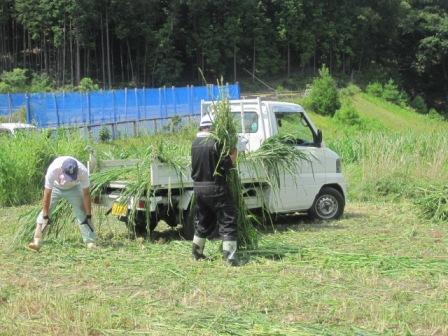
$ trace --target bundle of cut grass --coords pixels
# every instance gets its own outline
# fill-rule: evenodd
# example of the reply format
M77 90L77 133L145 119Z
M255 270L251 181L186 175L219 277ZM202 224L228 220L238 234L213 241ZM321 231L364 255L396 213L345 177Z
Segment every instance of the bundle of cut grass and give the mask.
M311 162L307 154L303 152L293 145L296 142L294 136L289 134L284 134L271 137L264 142L257 151L251 152L244 156L244 160L246 161L257 175L262 176L268 181L275 191L280 187L281 176L288 173L296 177L296 168L301 161L306 161Z
M418 189L418 194L415 201L421 208L424 216L432 220L437 221L448 221L448 186L444 185L433 185L427 187Z
M74 238L78 234L75 233L77 225L74 225L75 219L70 204L66 201L62 199L56 206L51 215L51 221L46 231L45 236L46 238L57 237L62 237L66 239ZM12 248L23 245L32 239L36 225L36 220L38 215L41 210L41 205L37 205L19 217L18 227L10 243L10 247Z

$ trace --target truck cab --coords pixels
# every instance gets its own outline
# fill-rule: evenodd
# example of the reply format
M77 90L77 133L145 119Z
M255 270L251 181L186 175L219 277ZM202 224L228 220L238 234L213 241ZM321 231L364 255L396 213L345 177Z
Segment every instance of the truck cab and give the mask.
M283 174L280 184L280 190L274 193L270 188L264 191L264 199L270 213L286 213L300 211L307 211L314 217L320 219L335 219L341 216L345 207L346 185L341 169L341 159L336 153L325 146L322 139L322 133L313 123L301 105L292 103L273 101L263 101L258 98L247 100L233 100L229 102L231 110L237 122L241 124L239 136L246 144L244 150L249 152L257 150L266 139L278 134L288 134L294 136L294 142L290 145L296 147L308 156L309 161L302 161L295 169L296 175L287 173ZM202 101L201 116L209 111L213 102Z

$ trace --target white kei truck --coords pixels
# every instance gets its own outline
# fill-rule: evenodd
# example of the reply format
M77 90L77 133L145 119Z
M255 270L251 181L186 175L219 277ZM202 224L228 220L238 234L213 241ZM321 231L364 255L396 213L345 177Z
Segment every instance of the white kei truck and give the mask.
M295 142L290 145L295 146L308 156L308 160L300 160L298 165L280 175L280 188L274 191L271 186L259 173L255 174L247 165L239 165L239 173L242 185L245 204L252 211L256 212L261 209L273 216L284 214L307 212L311 217L320 220L338 219L343 214L346 196L346 184L341 169L341 159L336 153L325 146L322 140L322 133L314 124L300 105L286 102L266 101L258 99L229 100L230 108L240 128L239 138L244 140L246 151L256 151L266 139L283 132L291 133L292 123ZM193 182L190 175L191 168L186 166L181 175L172 168L163 163L156 161L150 167L152 195L149 203L141 199L128 199L126 204L120 203L120 196L127 183L126 181L114 181L105 187L99 200L100 204L106 206L112 214L120 220L129 224L131 208L136 211L132 223L137 233L144 234L146 228L154 229L160 219L172 227L182 224L182 234L185 239L191 239L194 233L194 221L190 207L193 196ZM90 170L108 169L138 164L138 160L106 160L97 162L93 159L89 161ZM201 101L201 116L208 112L213 102ZM150 210L150 225L146 224Z

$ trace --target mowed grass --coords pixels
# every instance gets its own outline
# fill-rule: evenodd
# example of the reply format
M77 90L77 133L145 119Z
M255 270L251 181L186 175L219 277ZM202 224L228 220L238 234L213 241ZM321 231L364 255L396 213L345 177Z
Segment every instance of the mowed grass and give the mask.
M194 262L190 257L190 243L179 239L176 231L160 228L153 243L127 239L123 224L96 215L102 249L92 251L84 248L76 231L66 239L59 238L48 241L40 253L33 253L23 248L9 249L8 243L16 227L17 218L26 208L4 208L0 213L0 335L130 335L134 334L175 335L448 335L448 227L443 223L434 223L421 219L418 210L411 204L403 202L398 204L364 203L350 203L342 220L329 223L313 223L303 217L281 217L275 232L268 230L262 233L259 250L239 253L245 264L237 268L227 267L220 259L220 245L217 240L207 244L205 252L213 257L212 261Z
M406 134L411 132L415 134L426 134L434 132L448 132L448 122L432 118L427 115L423 115L411 110L393 104L376 97L363 93L359 93L350 97L350 101L361 117L366 119L368 124L373 121L375 130L390 133L402 133ZM320 128L323 132L325 140L340 136L346 136L354 131L347 126L336 122L331 117L323 116L313 112L307 111L318 128ZM292 99L292 101L300 104L302 100Z

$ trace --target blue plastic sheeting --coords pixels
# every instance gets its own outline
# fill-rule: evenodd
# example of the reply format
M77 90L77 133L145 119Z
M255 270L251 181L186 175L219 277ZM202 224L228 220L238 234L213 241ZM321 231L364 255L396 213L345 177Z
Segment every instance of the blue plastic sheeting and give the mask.
M13 94L0 94L0 116L10 116L14 113L18 112L21 108L26 108L26 99L25 94L17 93Z
M216 100L223 96L233 99L240 99L240 89L238 84L220 86L212 85L200 87L191 86L178 88L174 87L129 89L83 93L78 92L64 93L10 94L0 96L0 115L10 115L21 108L26 108L27 121L42 127L75 126L85 126L119 122L169 118L175 116L192 116L200 114L200 100Z

